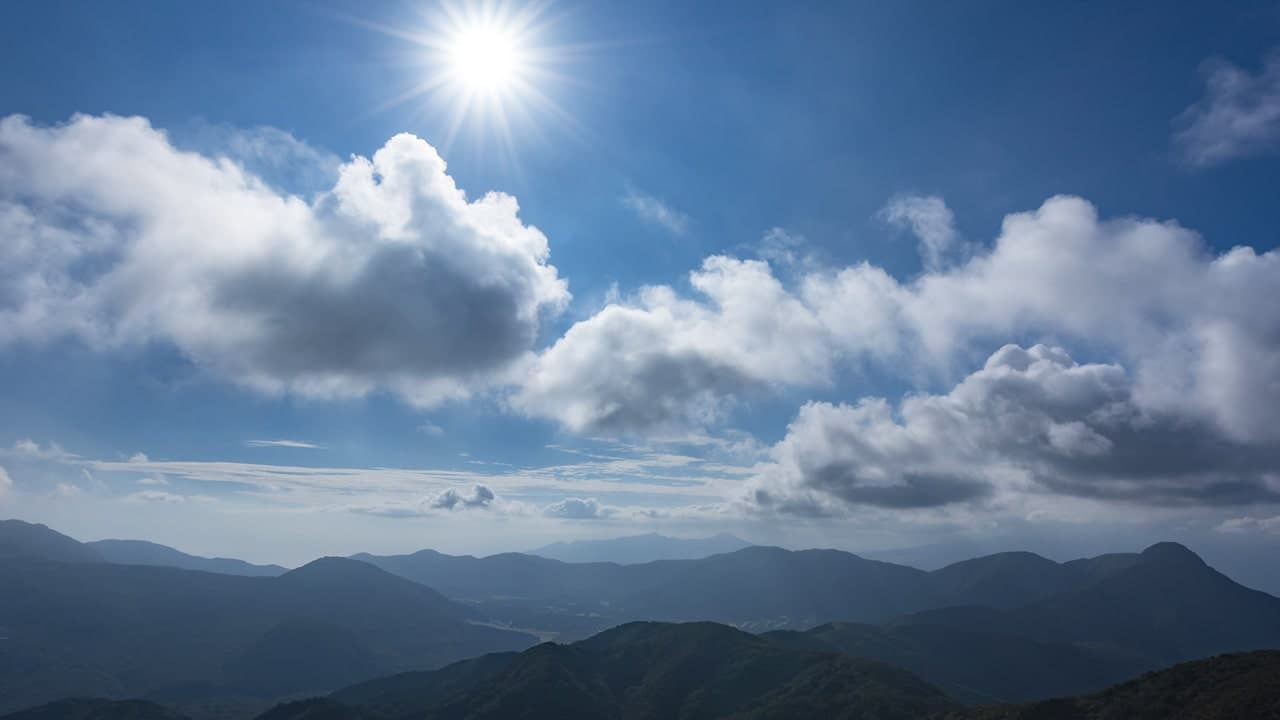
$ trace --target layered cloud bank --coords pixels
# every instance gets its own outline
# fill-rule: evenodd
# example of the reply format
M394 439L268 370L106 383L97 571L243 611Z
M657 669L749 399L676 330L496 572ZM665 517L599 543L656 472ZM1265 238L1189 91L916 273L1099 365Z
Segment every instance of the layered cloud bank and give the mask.
M539 328L571 298L541 232L521 221L515 199L497 192L468 201L433 148L413 136L397 135L368 159L356 157L341 165L332 188L306 199L280 192L229 159L181 151L143 119L83 116L49 129L14 116L0 125L0 343L43 343L69 335L104 351L167 343L210 372L259 390L346 397L383 389L422 406L488 389L513 412L552 420L572 432L595 436L668 437L725 430L754 396L841 388L864 367L895 375L919 389L900 399L861 397L805 403L744 483L737 474L714 487L727 505L749 511L824 517L862 510L907 512L946 507L1001 507L1012 496L1066 496L1167 506L1222 506L1280 502L1280 254L1241 247L1215 254L1196 233L1170 221L1104 217L1083 198L1054 196L1036 210L1008 215L993 244L963 241L942 198L903 196L890 201L881 218L915 234L923 260L920 274L904 280L868 263L832 268L805 257L798 242L775 229L759 259L714 254L689 275L690 292L662 284L640 288L538 346ZM488 508L504 501L485 484L469 493L449 489L421 501L431 512ZM546 516L577 519L619 516L610 506L568 494L540 511Z
M0 337L5 342L38 342L69 334L102 348L169 342L201 365L235 381L263 389L322 395L357 395L384 387L422 404L457 395L507 369L532 349L542 315L559 310L569 299L566 285L549 262L547 240L536 228L522 224L515 199L495 192L469 202L446 173L445 163L427 143L409 135L395 136L370 159L356 157L341 166L335 186L311 200L282 194L227 159L182 152L140 118L78 116L65 125L42 129L21 116L0 120L0 280Z

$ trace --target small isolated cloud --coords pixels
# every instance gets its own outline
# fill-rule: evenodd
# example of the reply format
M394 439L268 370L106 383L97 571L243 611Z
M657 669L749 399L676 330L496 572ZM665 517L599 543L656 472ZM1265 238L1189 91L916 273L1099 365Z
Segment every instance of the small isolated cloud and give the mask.
M417 428L418 431L423 434L432 437L438 437L444 434L444 429L440 426L434 423L428 421L420 424Z
M594 498L566 498L558 502L553 503L544 508L543 513L549 517L565 519L595 519L607 517L613 514L613 510L602 505Z
M1205 97L1185 110L1176 121L1175 141L1189 162L1197 166L1209 166L1239 157L1280 151L1280 52L1275 52L1267 59L1259 73L1255 74L1224 61L1208 64Z
M54 490L54 496L61 499L72 499L81 496L84 492L82 488L75 484L64 482L60 482L55 485Z
M323 449L324 446L304 441L285 439L266 440L262 439L245 441L246 446L258 448L270 447L308 449Z
M690 219L687 215L672 208L661 200L655 197L632 189L623 198L623 204L631 210L642 220L651 224L661 227L675 235L682 235L687 232L690 224Z
M147 454L140 452L138 452L129 457L128 462L133 463L145 463L149 462L149 458Z
M4 467L0 467L0 501L4 501L12 490L13 483L8 473Z
M967 249L956 232L954 215L942 198L935 196L911 195L901 195L892 199L880 212L880 217L888 223L908 230L919 240L919 252L927 270L936 271L961 258Z
M1280 515L1271 517L1260 517L1244 516L1225 520L1216 527L1218 532L1233 534L1273 534L1280 535Z
M435 497L429 504L432 509L447 510L481 508L487 508L493 503L496 497L494 492L486 485L476 484L469 495L465 495L453 488L448 488Z

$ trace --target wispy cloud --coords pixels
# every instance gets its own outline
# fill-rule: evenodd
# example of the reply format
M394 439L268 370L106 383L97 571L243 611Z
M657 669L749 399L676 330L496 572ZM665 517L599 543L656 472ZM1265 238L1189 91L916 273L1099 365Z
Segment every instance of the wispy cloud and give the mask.
M687 233L690 225L690 220L689 216L673 208L658 198L648 194L632 189L622 198L623 204L635 213L638 217L646 222L659 226L676 235L683 235Z
M1255 75L1240 67L1221 61L1208 65L1205 97L1185 110L1175 123L1179 126L1175 140L1190 163L1197 166L1210 166L1238 157L1280 151L1280 50L1270 56L1259 73Z
M269 447L295 448L306 449L323 449L324 446L304 441L285 439L265 440L267 439L257 439L255 440L250 440L245 443L248 447L254 447L258 448Z

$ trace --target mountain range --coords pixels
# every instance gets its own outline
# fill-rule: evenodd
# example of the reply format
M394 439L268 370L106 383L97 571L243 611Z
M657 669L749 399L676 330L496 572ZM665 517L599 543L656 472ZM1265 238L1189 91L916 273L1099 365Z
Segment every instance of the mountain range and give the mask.
M834 551L751 547L694 560L667 560L636 564L572 563L515 553L480 558L423 551L409 555L324 558L271 578L109 562L96 544L80 544L45 527L9 521L0 529L0 679L0 712L73 695L156 699L199 717L232 717L193 711L219 698L270 698L317 693L402 670L423 671L487 653L521 651L548 637L574 648L607 634L628 623L714 621L754 632L773 649L886 663L904 670L964 703L1024 702L1098 690L1138 674L1219 653L1280 648L1280 599L1239 585L1181 545L1161 542L1144 550L1058 563L1030 553L1010 552L975 558L929 572ZM453 679L505 663L494 656L455 668L432 682ZM561 666L562 650L541 650Z

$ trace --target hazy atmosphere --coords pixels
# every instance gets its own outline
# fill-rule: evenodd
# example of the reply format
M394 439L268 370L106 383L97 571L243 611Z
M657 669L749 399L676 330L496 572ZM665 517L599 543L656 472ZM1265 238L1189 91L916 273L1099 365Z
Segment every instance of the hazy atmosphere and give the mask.
M1177 539L1250 586L1280 590L1273 555L1280 540L1280 156L1280 11L1274 3L892 3L847 5L672 3L39 3L6 5L0 43L0 516L46 523L80 540L142 537L190 552L295 566L322 555L421 550L482 554L651 532L686 538L729 533L751 544L840 548L931 568L988 551L1025 548L1061 560Z

